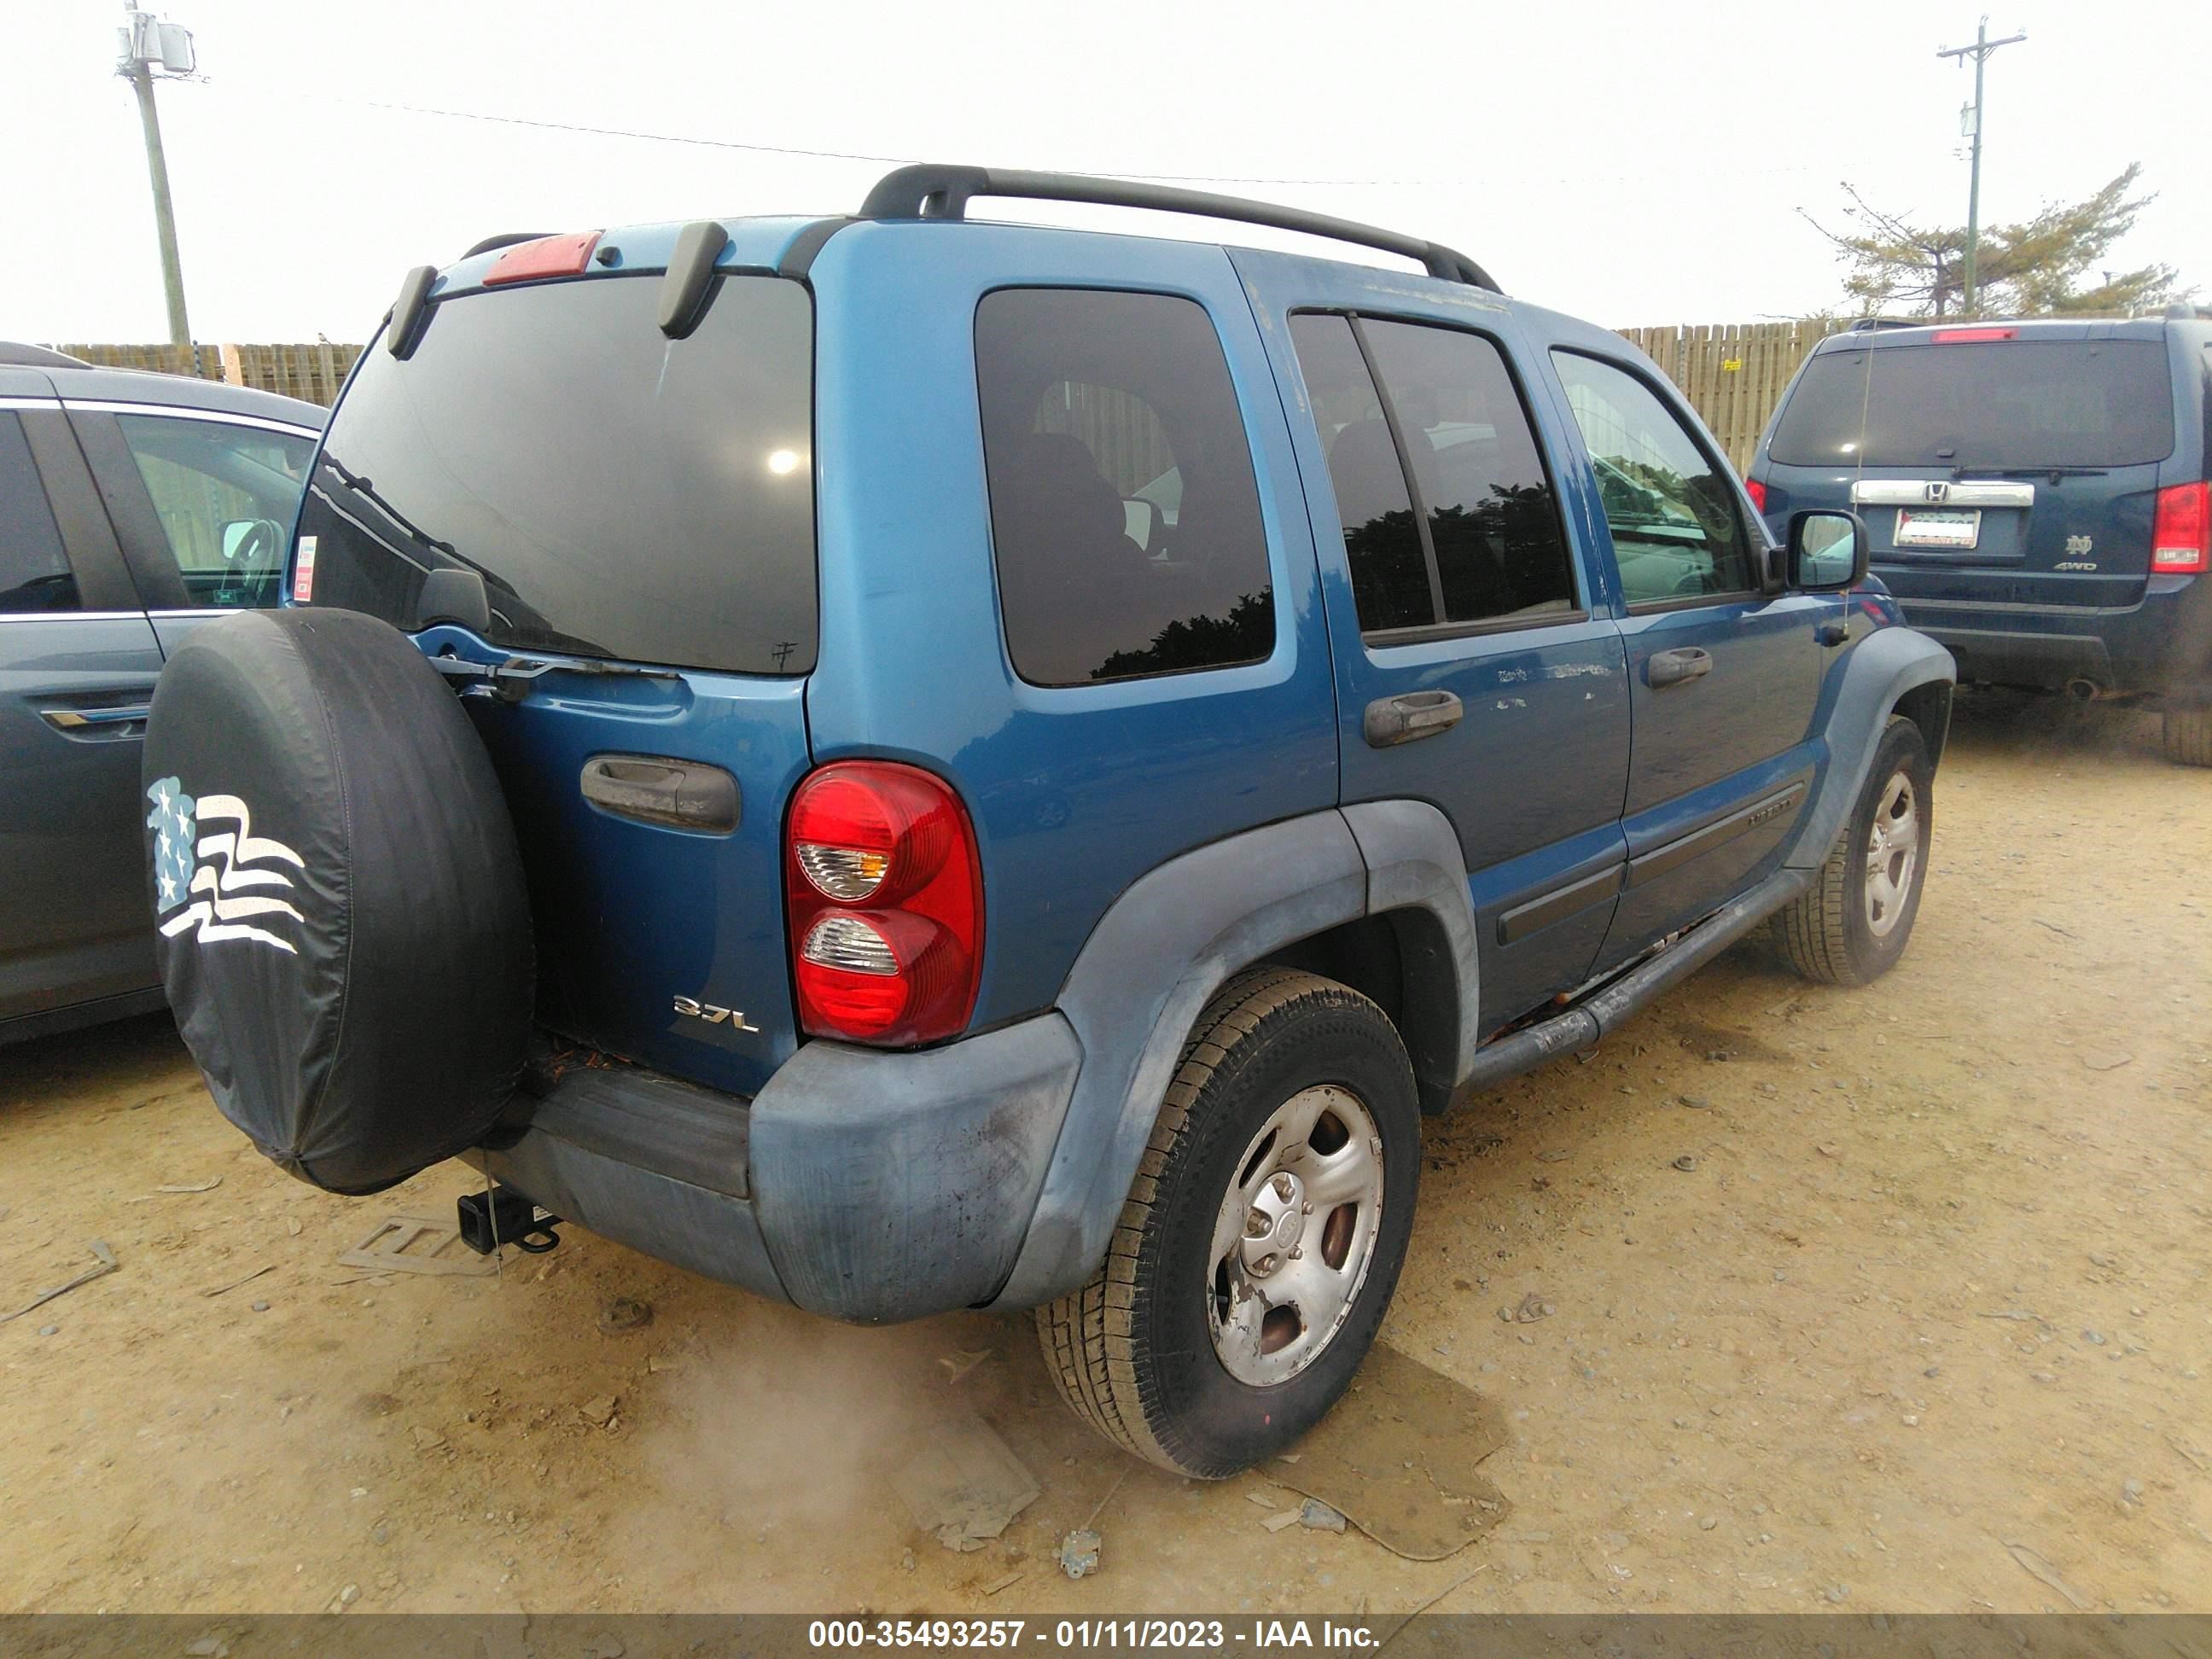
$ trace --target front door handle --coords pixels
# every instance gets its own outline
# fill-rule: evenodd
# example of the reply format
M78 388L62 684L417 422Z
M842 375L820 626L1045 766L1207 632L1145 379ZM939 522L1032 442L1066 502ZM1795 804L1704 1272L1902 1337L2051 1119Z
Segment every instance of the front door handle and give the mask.
M1712 668L1712 658L1702 648L1689 647L1656 652L1649 659L1647 669L1648 684L1654 689L1661 689L1709 674Z
M46 722L58 733L79 740L109 740L142 737L150 709L151 686L142 685L83 697L40 702L38 711Z
M1364 734L1367 744L1376 748L1398 745L1441 733L1457 723L1465 713L1461 698L1448 690L1431 690L1371 701L1364 712Z

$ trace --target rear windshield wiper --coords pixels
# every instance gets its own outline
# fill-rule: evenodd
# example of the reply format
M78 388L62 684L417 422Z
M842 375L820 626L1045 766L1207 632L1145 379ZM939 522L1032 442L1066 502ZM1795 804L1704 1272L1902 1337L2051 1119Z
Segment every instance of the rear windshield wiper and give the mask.
M520 702L544 675L555 671L595 676L677 679L682 677L675 669L585 658L512 655L495 664L486 664L443 653L428 658L432 666L450 679L489 681L494 695L507 702Z
M1996 477L2046 477L2055 485L2066 477L2101 477L2108 475L2109 468L2071 465L2006 467L1973 466L1960 465L1952 468L1954 478L1963 479L1972 475Z

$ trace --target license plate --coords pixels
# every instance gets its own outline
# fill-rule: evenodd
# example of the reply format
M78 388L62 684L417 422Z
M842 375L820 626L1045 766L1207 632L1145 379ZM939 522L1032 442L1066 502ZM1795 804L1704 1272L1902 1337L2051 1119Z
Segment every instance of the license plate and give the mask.
M1930 511L1900 508L1897 514L1894 543L1900 547L1935 547L1955 549L1974 549L1978 544L1982 514L1978 510Z

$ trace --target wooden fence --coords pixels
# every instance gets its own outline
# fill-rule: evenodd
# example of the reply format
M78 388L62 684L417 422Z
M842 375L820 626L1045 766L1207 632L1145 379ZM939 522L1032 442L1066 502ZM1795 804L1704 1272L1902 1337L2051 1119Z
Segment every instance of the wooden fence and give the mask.
M307 343L255 344L203 344L191 348L143 344L61 344L54 349L98 365L183 374L264 390L328 406L335 401L345 377L362 349L357 345L318 342Z
M1674 325L1618 331L1645 352L1672 379L1709 426L1739 472L1748 466L1765 422L1800 364L1822 337L1849 327L1845 319L1817 319L1744 325Z
M1729 460L1740 470L1748 465L1765 422L1798 366L1820 338L1849 325L1840 319L1818 319L1729 325L1674 325L1620 330L1621 334L1647 352L1686 395L1721 441ZM328 405L334 398L361 346L319 343L204 345L189 350L165 345L64 345L58 349L99 364L191 374L270 391Z

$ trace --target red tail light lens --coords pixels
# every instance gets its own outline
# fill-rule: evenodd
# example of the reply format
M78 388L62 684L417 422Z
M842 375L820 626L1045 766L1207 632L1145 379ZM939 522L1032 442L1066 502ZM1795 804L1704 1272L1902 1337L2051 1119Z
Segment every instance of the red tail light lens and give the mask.
M1936 331L1932 338L1932 343L1982 343L2012 340L2017 337L2019 330L2010 327L1983 327L1944 329Z
M1767 492L1765 485L1760 481L1754 479L1747 479L1745 488L1756 510L1763 515L1767 509Z
M2199 482L2166 488L2157 493L2150 566L2153 574L2203 574L2212 568L2212 484Z
M541 238L514 245L501 252L481 278L485 287L514 282L582 274L602 233L593 231Z
M825 767L806 778L794 795L788 819L786 855L787 902L801 1028L811 1034L888 1046L917 1045L957 1035L969 1022L980 981L982 931L981 865L971 822L957 796L939 778L917 769L888 763L843 761Z

